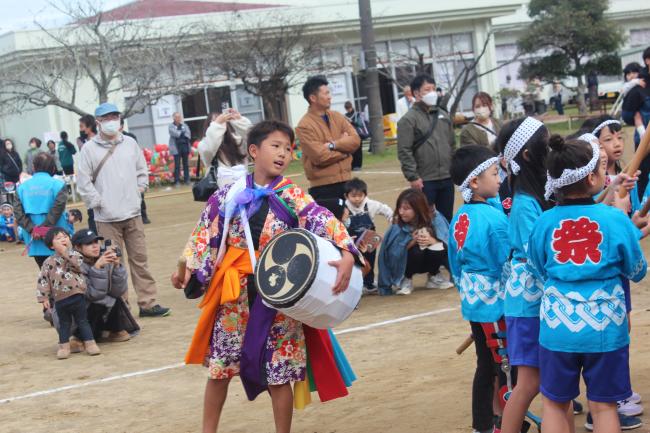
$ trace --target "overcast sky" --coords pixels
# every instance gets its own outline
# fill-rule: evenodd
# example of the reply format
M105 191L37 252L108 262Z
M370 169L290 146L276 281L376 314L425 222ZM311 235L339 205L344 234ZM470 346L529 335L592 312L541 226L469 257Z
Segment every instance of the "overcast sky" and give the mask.
M64 4L75 3L80 1L84 2L89 0L0 0L0 6L2 9L2 14L0 14L0 34L13 30L34 28L34 20L46 25L55 25L60 24L65 21L64 17L50 6L50 2L54 1L59 4ZM308 3L314 0L257 0L260 3L289 5L294 4ZM100 1L104 5L104 9L109 9L127 3L133 0L91 0L94 1ZM256 2L256 0L252 0L239 1L235 0L235 2L247 3ZM215 1L213 0L197 0L200 1Z

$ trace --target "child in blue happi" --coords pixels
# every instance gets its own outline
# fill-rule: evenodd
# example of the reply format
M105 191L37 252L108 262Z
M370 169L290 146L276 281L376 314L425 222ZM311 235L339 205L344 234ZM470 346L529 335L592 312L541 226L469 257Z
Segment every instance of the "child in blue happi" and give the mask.
M511 365L517 366L517 383L508 400L505 408L500 431L507 433L519 433L526 413L531 403L539 391L539 364L538 360L539 340L539 315L543 283L533 276L528 266L528 238L537 220L550 205L544 198L544 188L546 180L545 160L548 153L549 132L542 122L530 117L510 121L502 129L495 143L508 165L508 181L513 192L512 208L509 217L509 229L508 236L511 249L510 270L505 287L504 310L507 332L508 356Z
M544 213L537 221L529 239L529 260L536 275L545 281L541 307L540 344L540 389L544 397L544 429L550 431L568 431L574 420L567 412L572 399L579 395L580 373L585 381L594 427L599 431L614 432L620 430L616 402L632 396L629 369L629 339L625 301L621 278L626 277L637 283L645 276L647 265L638 240L649 231L646 225L641 233L622 211L602 204L595 204L592 197L604 188L606 167L597 144L579 140L564 141L559 135L550 138L551 151L547 159L548 179L546 197L554 193L559 205Z
M510 250L508 242L508 218L503 212L488 204L487 199L497 196L501 182L498 171L498 159L494 151L482 146L470 145L459 148L453 156L450 173L453 182L460 187L465 204L457 211L450 224L448 248L450 270L460 294L462 317L469 321L475 342L477 361L472 394L472 427L479 432L492 432L495 426L493 409L494 379L497 375L501 386L507 385L507 378L500 368L496 351L500 336L496 335L504 331L503 312L503 269L507 262Z
M16 241L17 237L17 224L16 224L13 212L13 207L8 203L3 203L0 207L0 241L12 242Z
M65 211L64 215L66 223L65 228L66 232L70 234L75 234L74 223L81 223L83 220L83 215L79 209L71 209L66 211Z

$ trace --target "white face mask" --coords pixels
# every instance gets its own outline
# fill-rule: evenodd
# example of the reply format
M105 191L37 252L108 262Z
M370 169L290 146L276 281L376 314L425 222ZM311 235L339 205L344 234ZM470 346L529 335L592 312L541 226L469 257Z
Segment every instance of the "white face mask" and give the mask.
M30 142L29 144L30 148L35 149L37 146L35 142Z
M118 120L111 120L107 121L104 121L100 123L101 131L106 135L110 137L112 137L116 135L119 131L120 127L120 121Z
M488 107L483 106L476 108L474 111L475 116L480 119L486 119L490 117L490 110Z
M437 102L438 98L438 95L436 91L432 91L422 96L422 100L426 105L431 106L435 106Z

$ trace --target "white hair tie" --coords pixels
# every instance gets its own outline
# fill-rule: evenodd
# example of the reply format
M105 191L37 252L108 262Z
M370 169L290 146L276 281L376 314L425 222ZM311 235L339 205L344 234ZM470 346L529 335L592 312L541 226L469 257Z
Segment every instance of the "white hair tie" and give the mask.
M607 126L614 124L621 125L620 121L612 119L604 121L597 126L592 132L593 135L597 136L602 129Z
M564 169L560 177L556 178L551 177L547 171L547 180L545 188L545 193L544 197L548 201L553 193L561 188L575 183L583 179L589 175L589 173L593 172L600 158L600 150L598 145L594 142L590 142L592 149L592 159L583 167L572 169Z
M578 140L587 142L587 143L600 145L598 137L592 133L585 133L578 137Z
M470 187L469 189L469 184L473 178L478 176L494 164L498 164L500 158L494 157L487 160L480 164L468 175L460 186L461 194L465 202L471 201L473 193Z
M542 127L544 124L538 120L532 117L527 117L516 129L506 144L504 151L504 158L509 165L513 174L518 174L520 170L519 165L514 160L521 150L540 127Z

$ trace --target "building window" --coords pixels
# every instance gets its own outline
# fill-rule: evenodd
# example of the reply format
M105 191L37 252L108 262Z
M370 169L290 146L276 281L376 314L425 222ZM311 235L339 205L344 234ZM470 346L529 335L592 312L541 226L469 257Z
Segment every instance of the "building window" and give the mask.
M630 39L629 39L631 47L645 47L650 45L650 27L645 29L638 29L630 30Z

